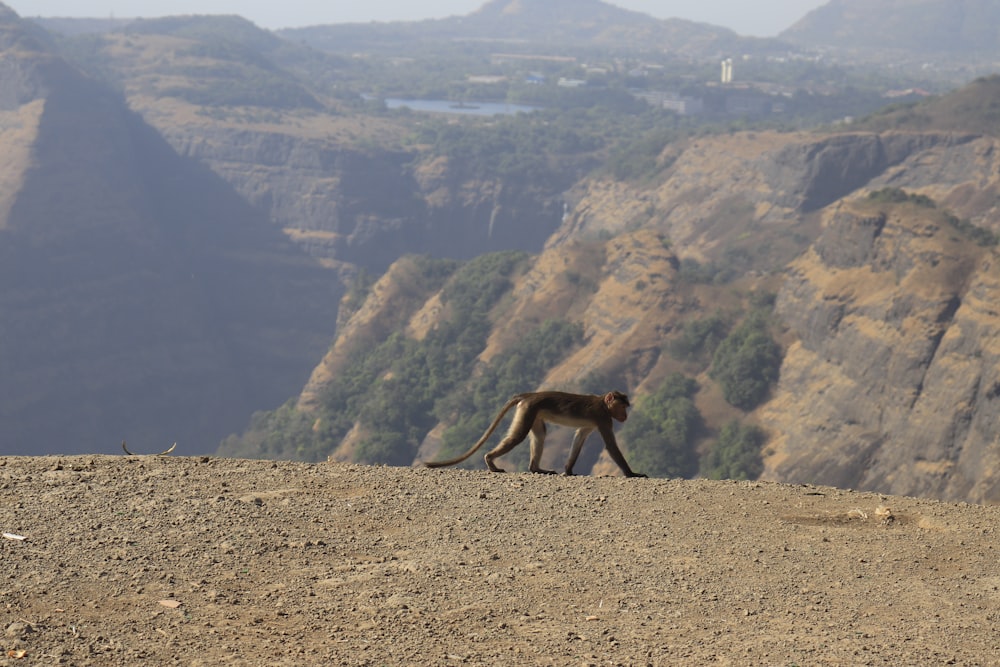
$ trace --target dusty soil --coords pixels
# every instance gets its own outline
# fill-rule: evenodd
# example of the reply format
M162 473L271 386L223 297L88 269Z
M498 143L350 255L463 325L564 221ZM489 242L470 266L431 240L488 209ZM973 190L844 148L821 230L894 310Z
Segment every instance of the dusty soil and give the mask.
M0 459L0 530L26 539L0 538L0 665L497 665L879 665L1000 664L1000 509L801 486L754 483L548 476L201 458L81 456Z

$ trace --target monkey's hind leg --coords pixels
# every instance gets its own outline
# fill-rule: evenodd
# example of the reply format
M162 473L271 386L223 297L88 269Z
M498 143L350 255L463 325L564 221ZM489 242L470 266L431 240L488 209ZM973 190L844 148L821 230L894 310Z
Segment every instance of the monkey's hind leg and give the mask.
M488 468L491 472L504 473L504 469L497 466L493 461L503 455L519 443L517 441L509 443L509 435L495 448L484 455L484 460Z
M507 434L498 446L488 452L484 456L485 463L491 472L505 472L505 470L496 466L494 460L508 453L528 436L531 428L527 420L520 410L516 414L509 430Z
M513 434L508 434L501 442L498 446L488 452L484 456L484 460L489 470L493 472L502 473L506 471L502 468L499 468L494 462L495 459L500 457L507 453L523 440L524 436L519 439L515 439Z

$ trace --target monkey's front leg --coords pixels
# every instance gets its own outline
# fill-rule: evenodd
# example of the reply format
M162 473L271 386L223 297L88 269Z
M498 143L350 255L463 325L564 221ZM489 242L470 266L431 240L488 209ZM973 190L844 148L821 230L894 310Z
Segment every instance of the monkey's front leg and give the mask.
M570 454L565 466L564 473L565 476L574 476L573 469L583 446L584 442L593 430L592 426L579 429L575 432Z

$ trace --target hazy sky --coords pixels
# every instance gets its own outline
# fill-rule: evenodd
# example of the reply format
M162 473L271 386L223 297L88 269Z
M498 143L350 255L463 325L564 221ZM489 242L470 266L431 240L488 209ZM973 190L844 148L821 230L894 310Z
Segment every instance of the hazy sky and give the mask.
M107 17L127 18L187 14L238 14L265 28L271 29L330 23L424 19L467 14L485 4L486 0L171 0L0 0L22 16ZM826 4L827 0L677 0L609 0L610 4L664 18L676 17L728 27L743 35L772 36L785 29L816 7Z

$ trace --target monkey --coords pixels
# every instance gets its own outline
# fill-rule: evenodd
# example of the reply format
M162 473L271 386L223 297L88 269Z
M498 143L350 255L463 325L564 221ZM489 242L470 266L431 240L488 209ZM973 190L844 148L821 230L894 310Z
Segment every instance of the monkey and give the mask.
M574 467L585 440L596 429L601 435L608 453L627 477L647 477L632 470L618 446L613 429L613 420L625 423L630 405L627 395L617 390L603 395L586 395L552 391L516 394L505 404L485 433L473 447L460 456L445 461L425 462L425 466L432 468L451 466L462 462L478 450L492 434L512 407L516 406L515 414L507 435L497 447L485 454L484 458L490 472L505 472L494 464L494 460L508 453L530 434L530 472L544 474L557 474L552 470L545 470L540 467L546 433L546 422L577 428L564 471L565 475L572 476Z

